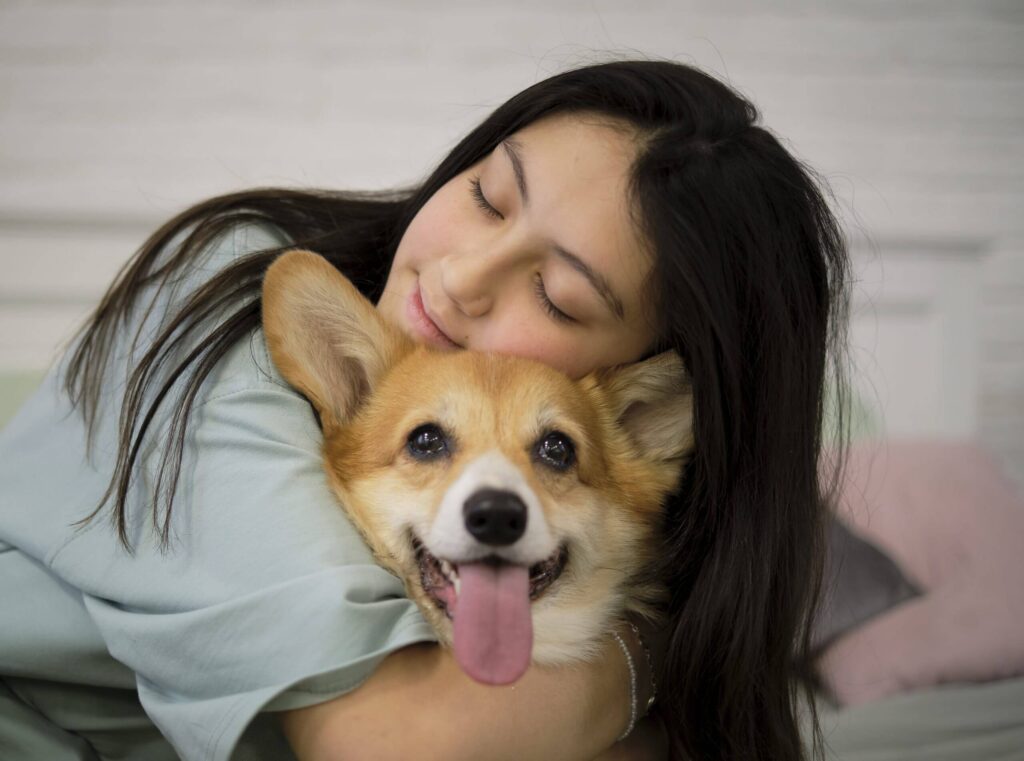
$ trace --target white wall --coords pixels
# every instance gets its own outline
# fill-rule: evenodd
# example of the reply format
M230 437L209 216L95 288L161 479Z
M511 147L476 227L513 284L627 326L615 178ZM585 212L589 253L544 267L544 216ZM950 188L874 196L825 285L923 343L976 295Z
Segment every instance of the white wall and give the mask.
M854 240L862 275L855 326L863 389L874 388L891 434L979 435L1024 482L1024 44L1024 4L1016 0L667 1L554 0L415 2L303 2L176 0L6 0L0 7L0 371L45 368L57 342L89 308L120 264L153 227L178 209L214 193L263 183L376 188L417 181L457 138L512 93L548 74L611 53L662 56L698 64L725 78L759 104L766 122L831 183Z

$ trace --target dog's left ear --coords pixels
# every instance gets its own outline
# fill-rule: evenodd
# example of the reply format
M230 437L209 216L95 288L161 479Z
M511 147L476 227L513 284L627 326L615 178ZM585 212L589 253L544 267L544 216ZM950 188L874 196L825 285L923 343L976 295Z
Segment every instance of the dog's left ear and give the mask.
M595 373L596 382L606 391L615 418L645 455L660 460L669 460L682 457L693 448L692 414L692 392L681 358L673 351L667 351L646 360L601 371Z
M263 328L272 360L285 379L308 398L318 412L325 434L346 422L383 375L411 346L411 342L396 329L386 324L370 301L326 259L309 251L293 250L283 254L271 264L264 276L262 299Z

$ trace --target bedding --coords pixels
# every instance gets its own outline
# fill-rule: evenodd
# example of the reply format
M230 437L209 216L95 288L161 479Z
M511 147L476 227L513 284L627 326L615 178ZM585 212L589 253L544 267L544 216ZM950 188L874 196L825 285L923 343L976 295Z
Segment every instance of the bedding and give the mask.
M893 694L949 683L980 682L1024 676L1024 553L1024 499L981 448L969 442L892 441L860 444L852 451L838 516L894 560L911 583L922 591L836 638L816 662L823 682L839 705L853 706Z
M832 514L827 529L827 551L821 605L813 625L812 636L813 657L817 657L845 632L904 601L920 595L922 591L905 576L897 563L877 546L854 531L838 515Z
M825 634L816 664L822 688L816 699L829 758L844 761L967 761L1024 759L1024 552L1024 499L991 458L975 443L932 441L860 442L853 450L832 536L833 549L858 540L870 548L856 547L845 563L832 567L833 603L849 615L818 623L818 634Z
M913 692L908 692L849 708L840 708L823 697L816 701L826 748L826 761L1024 761L1024 678L1014 678L979 684L945 684ZM804 720L804 737L810 738L806 714Z

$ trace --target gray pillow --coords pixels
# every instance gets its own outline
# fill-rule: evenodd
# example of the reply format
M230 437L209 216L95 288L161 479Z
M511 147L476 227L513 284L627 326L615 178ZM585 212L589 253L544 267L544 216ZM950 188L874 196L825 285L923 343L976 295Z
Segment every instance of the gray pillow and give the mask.
M898 565L877 546L854 533L834 514L830 514L827 536L827 551L821 605L812 626L812 651L814 658L842 634L857 627L862 623L899 604L920 595L922 591L905 577Z

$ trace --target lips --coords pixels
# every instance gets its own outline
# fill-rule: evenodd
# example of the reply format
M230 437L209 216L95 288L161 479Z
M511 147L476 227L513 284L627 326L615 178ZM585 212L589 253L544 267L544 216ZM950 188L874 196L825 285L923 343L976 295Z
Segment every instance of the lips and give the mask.
M411 325L421 339L432 345L447 349L462 348L446 334L429 315L422 298L421 289L417 281L416 287L411 292L407 302L406 315Z

